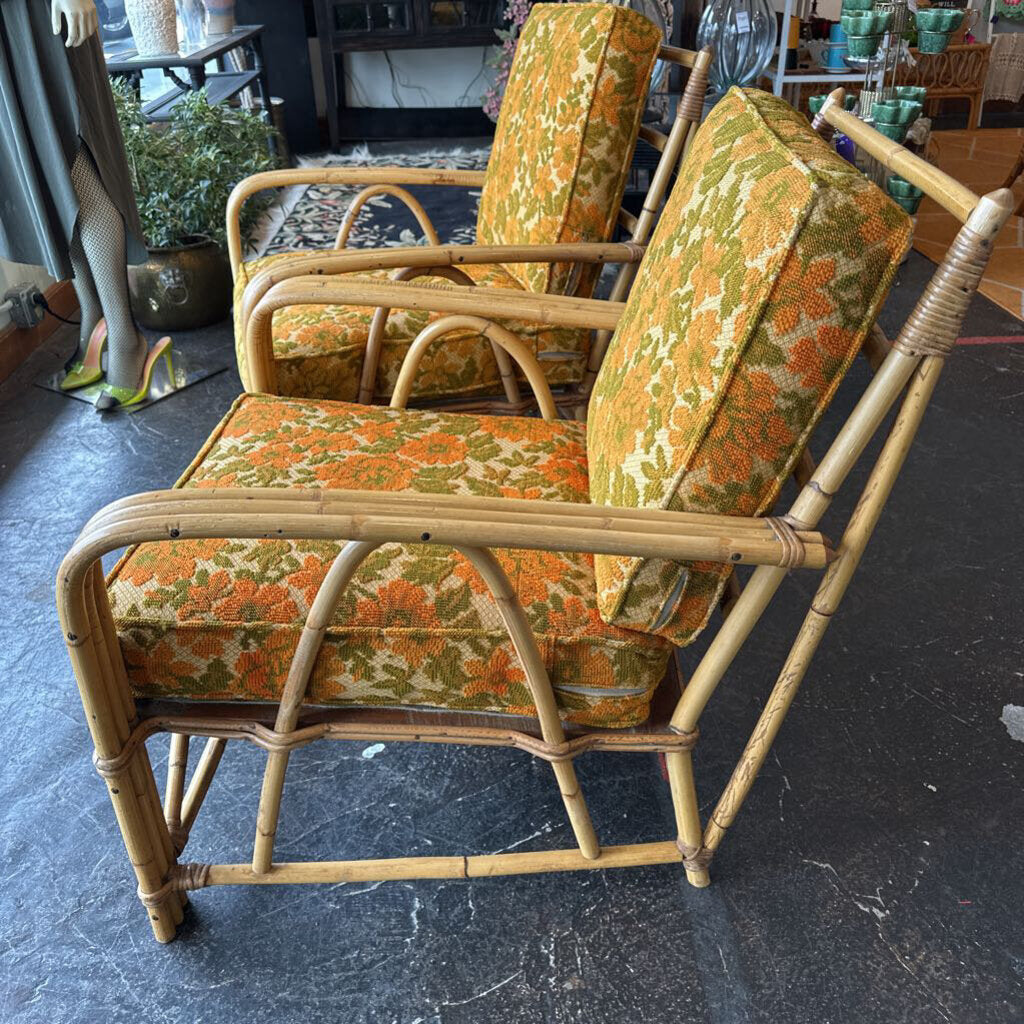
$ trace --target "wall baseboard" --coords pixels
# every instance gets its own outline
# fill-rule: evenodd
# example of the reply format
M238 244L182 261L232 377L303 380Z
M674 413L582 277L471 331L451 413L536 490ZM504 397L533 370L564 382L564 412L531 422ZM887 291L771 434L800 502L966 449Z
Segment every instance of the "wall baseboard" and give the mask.
M54 317L47 314L39 324L29 329L15 327L12 323L0 329L0 383L5 380L63 324ZM78 308L78 302L71 280L54 283L43 293L52 310L61 316L71 319Z

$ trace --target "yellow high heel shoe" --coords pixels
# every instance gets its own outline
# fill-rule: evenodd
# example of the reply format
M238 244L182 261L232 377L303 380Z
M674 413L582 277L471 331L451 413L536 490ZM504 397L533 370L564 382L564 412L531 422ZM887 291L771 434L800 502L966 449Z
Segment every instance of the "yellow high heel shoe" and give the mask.
M107 333L105 319L101 317L92 331L83 360L73 362L68 366L66 376L59 382L61 390L68 391L87 386L99 380L103 374L101 362L103 350L107 342Z
M171 353L171 337L164 337L157 342L149 352L143 369L141 386L136 392L129 388L108 385L100 395L95 404L97 411L107 411L122 407L132 406L145 400L149 394L154 368L157 362L162 356L165 360L168 377L172 383L175 381Z

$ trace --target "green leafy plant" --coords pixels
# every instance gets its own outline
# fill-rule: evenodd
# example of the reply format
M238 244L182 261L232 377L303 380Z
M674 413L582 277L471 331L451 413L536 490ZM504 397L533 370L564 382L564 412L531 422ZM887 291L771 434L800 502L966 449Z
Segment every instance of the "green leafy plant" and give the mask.
M113 82L113 90L146 243L151 248L176 247L206 236L226 246L225 215L226 201L235 184L248 175L273 168L278 163L268 152L268 142L275 130L254 113L244 109L208 104L204 90L186 94L173 110L170 122L160 126L146 121L135 93L127 83ZM240 225L245 238L272 197L255 196L244 206Z

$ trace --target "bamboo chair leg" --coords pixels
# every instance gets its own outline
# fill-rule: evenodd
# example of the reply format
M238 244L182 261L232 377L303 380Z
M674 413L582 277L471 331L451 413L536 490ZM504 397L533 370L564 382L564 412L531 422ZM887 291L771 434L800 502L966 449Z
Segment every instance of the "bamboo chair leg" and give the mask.
M696 792L691 750L676 752L666 752L665 757L677 828L677 844L683 854L687 880L695 887L702 888L710 885L710 875L702 857L703 835Z
M213 737L208 740L201 755L183 800L181 816L181 825L186 837L191 830L216 772L226 746L226 739Z
M168 836L165 844L166 828L161 813L157 822L153 817L159 806L155 780L144 747L139 747L126 762L103 774L124 843L138 880L140 897L145 905L155 937L161 942L171 942L183 915L181 894L163 888L173 857ZM99 563L95 563L83 581L83 610L89 630L84 641L68 647L78 678L96 682L106 698L100 703L82 690L97 750L117 754L130 733L127 713L130 696L116 668L119 652L109 645L113 623L107 621L109 614Z
M586 804L579 786L574 767L571 761L552 762L553 769L561 793L568 817L583 858L590 860L596 859L600 853L600 846Z
M842 599L879 518L908 452L936 383L944 361L941 357L928 357L922 361L911 380L909 391L846 529L837 558L828 568L751 737L713 813L704 837L704 846L711 853L718 848L727 829L733 822L763 764L825 632Z
M163 812L172 841L178 853L185 845L181 835L181 813L188 759L189 745L189 735L171 733Z
M297 723L308 683L326 631L342 594L361 563L378 545L368 542L349 542L333 562L310 608L285 684L274 728L280 734L293 731ZM251 869L256 874L267 874L271 866L284 782L290 753L286 750L269 753L260 798Z

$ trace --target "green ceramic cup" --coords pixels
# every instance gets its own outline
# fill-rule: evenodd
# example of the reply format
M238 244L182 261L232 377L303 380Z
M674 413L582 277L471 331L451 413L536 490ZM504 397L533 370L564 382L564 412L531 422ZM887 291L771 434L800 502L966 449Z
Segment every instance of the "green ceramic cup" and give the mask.
M917 213L919 207L921 202L921 197L890 196L894 202L903 208L907 213L912 215Z
M818 114L823 106L828 94L820 94L809 97L808 102L808 106L812 115ZM854 94L846 94L844 101L844 109L848 111L852 111L856 104L858 97Z
M848 47L848 52L851 57L862 58L868 58L872 57L877 53L881 40L881 36L876 34L862 36L848 35L847 39Z
M922 53L936 54L944 52L948 47L951 34L949 33L919 30L918 35L918 50Z
M905 179L897 175L891 175L888 180L887 185L887 190L892 197L897 197L920 200L923 195L923 190Z
M888 138L901 143L904 141L908 130L908 126L904 124L889 124L882 122L876 120L875 127L879 132Z
M852 13L864 11L871 11L874 4L874 0L843 0L842 5L842 14Z

